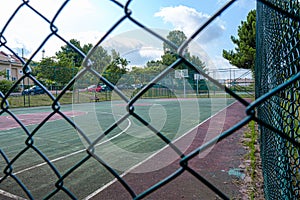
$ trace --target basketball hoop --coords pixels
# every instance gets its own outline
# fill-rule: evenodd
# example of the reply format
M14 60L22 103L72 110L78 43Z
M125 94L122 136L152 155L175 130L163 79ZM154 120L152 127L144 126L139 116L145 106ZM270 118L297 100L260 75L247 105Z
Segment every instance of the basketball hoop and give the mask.
M180 70L175 70L175 78L176 78L180 79L188 77L188 69L182 69Z
M182 79L188 77L188 69L181 69L179 70L175 70L175 78L180 79ZM185 80L183 80L184 94L184 98L186 98L186 91Z

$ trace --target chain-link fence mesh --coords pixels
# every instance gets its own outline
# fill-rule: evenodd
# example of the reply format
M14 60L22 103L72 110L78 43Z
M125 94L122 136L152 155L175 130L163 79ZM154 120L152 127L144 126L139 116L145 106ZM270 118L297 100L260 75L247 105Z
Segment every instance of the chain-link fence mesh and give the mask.
M60 35L60 27L56 27L56 21L70 1L65 1L51 20L46 17L31 5L30 1L24 1L16 7L6 24L1 28L0 37L0 46L10 52L22 62L23 76L15 82L8 92L1 94L1 115L8 116L14 120L22 130L17 137L22 138L23 142L22 146L15 147L14 157L8 156L5 150L1 146L1 170L3 171L0 184L9 181L24 191L24 197L31 199L37 198L32 194L29 185L24 184L24 178L14 171L17 164L27 158L29 163L33 161L26 154L33 155L43 161L43 165L48 165L47 172L53 174L49 182L53 183L51 188L45 192L45 199L55 198L59 192L65 195L60 198L78 198L73 192L85 186L72 187L68 185L69 177L74 176L76 178L82 166L88 165L91 160L104 167L109 175L115 178L134 199L141 199L175 180L183 173L188 173L204 184L223 199L229 199L226 194L211 183L190 166L190 162L207 149L216 143L223 140L253 120L260 124L265 193L267 199L299 199L299 178L300 174L299 145L299 56L300 37L299 28L299 1L259 1L257 9L257 36L256 93L257 99L250 103L237 92L219 82L184 56L186 48L193 40L197 36L221 14L232 5L235 1L228 2L202 25L195 32L191 37L187 39L178 47L133 17L134 10L130 10L131 0L124 4L117 1L109 1L120 13L124 13L111 27L100 40L99 44L106 40L115 29L125 23L131 23L142 29L145 33L150 35L174 48L177 59L165 68L136 92L129 96L116 86L116 83L105 78L101 72L94 65L93 50L87 55ZM187 154L183 153L180 148L163 133L147 122L143 115L135 110L138 100L144 95L150 92L157 83L169 75L171 71L183 65L187 68L197 71L217 88L230 95L245 106L247 116L229 129ZM136 193L117 170L95 153L96 145L101 139L115 130L121 124L125 122L129 117L134 119L158 136L180 159L176 171L140 193ZM73 120L62 111L61 100L68 95L68 91L74 89L76 81L88 74L92 74L118 96L126 106L126 113L108 127L92 142L86 132ZM81 55L84 59L81 71L56 95L52 94L34 75L30 66L37 53L42 51L45 44L53 38L60 40ZM45 127L52 117L58 115L65 120L65 126L70 127L81 136L86 144L86 150L78 151L80 159L73 163L71 168L65 169L54 164L55 160L47 156L47 152L35 143L43 136L39 131ZM40 17L51 29L29 59L23 59L13 50L6 38L6 30L23 9L28 9L36 16ZM17 116L17 111L10 107L10 97L16 89L25 79L42 88L51 102L50 106L51 111L37 126L31 129ZM43 177L33 177L29 175L26 179L34 179L38 182ZM63 130L56 130L54 134L63 132ZM62 140L66 137L61 135Z
M261 151L264 176L264 181L265 195L267 199L299 199L300 192L299 171L300 164L299 159L299 69L300 31L299 21L300 5L299 1L268 1L266 5L259 3L257 10L257 50L256 85L257 102L261 102L258 107L257 117L268 125L273 127L273 129L264 126L260 126L261 134Z

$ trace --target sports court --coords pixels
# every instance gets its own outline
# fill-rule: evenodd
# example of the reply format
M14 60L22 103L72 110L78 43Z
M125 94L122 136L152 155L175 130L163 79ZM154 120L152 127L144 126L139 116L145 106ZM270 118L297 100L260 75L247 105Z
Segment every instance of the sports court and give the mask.
M94 0L78 1L62 0L42 1L35 0L19 1L1 0L0 14L0 199L8 200L25 199L240 199L256 198L256 189L263 189L265 199L300 199L300 116L299 99L300 74L299 70L300 50L300 0L281 1L269 0L246 1L242 0L182 1L140 0ZM258 156L261 160L262 179L257 178ZM247 153L247 165L241 164ZM240 183L247 184L243 193ZM246 152L241 140L248 146ZM250 175L246 181L244 171Z
M165 149L168 145L164 144L158 137L149 130L145 129L138 121L132 118L128 118L113 131L95 144L94 153L115 169L121 175L132 171L137 174L160 170L179 158L172 150ZM187 150L195 138L192 130L197 129L198 125L202 123L234 103L234 99L204 99L143 99L138 102L135 108L136 112L140 112L154 127L161 127L160 131L166 135L172 142L184 140L184 145L178 145L183 152ZM67 172L70 168L86 155L86 141L59 115L55 114L34 134L34 146L39 149L62 174ZM81 129L88 133L89 139L93 141L115 121L120 119L125 112L125 104L120 101L113 102L101 102L76 105L64 105L62 109L66 116L78 124ZM31 148L23 154L14 165L14 174L20 178L25 185L30 185L29 189L35 198L39 199L55 189L54 183L58 180L54 172L50 173L49 165ZM73 192L79 198L84 198L105 187L115 178L108 174L105 168L100 166L94 159L90 159L70 176L66 180L68 189ZM23 134L19 125L13 122L10 116L1 116L2 129L0 134L2 148L8 157L14 157L23 150L27 136ZM41 107L23 110L18 108L15 112L27 129L33 131L49 114L49 108ZM25 197L20 188L11 186L14 182L6 181L1 187L2 193L7 192L16 196ZM219 122L211 122L210 126L215 126L214 131L218 129L220 133L223 129L222 121L226 118L226 113L218 118ZM134 169L150 158L156 160L138 170ZM189 113L179 122L176 116L182 116L185 112ZM213 136L203 132L203 140ZM63 197L63 193L58 193L57 198ZM196 121L195 113L201 113ZM167 154L160 153L164 148ZM168 122L160 123L164 120ZM166 157L161 160L161 156Z

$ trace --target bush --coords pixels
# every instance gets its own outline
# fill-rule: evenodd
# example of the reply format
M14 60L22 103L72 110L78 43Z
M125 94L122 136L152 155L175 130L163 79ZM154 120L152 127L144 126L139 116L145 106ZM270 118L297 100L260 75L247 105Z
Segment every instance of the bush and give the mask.
M5 80L0 80L0 91L4 94L8 92L11 87L12 87L14 83L13 81Z

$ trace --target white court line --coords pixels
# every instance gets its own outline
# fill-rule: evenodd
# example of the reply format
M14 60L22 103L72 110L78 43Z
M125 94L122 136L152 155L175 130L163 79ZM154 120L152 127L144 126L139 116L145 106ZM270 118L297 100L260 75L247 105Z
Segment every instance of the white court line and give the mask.
M231 106L235 103L237 103L237 101L234 101L234 102L230 104L224 108L220 110L216 113L203 121L194 127L192 128L184 134L176 139L171 143L173 143L177 142L179 140L190 133L195 129L209 120L225 110L226 109ZM150 156L146 159L130 168L122 174L119 176L122 177L126 175L131 171L142 164L149 160L158 154L165 149L169 147L169 145L167 145L155 153ZM113 180L108 183L92 193L86 197L85 196L84 200L88 200L92 198L99 193L110 186L111 185L117 181L117 178L114 178Z
M131 124L131 122L127 117L128 122L128 126L118 134L104 141L99 143L96 145L94 146L98 146L106 143L119 136L130 128ZM50 160L51 163L61 160L66 158L77 154L82 152L86 151L86 149L82 149L72 153ZM16 175L33 169L43 166L47 164L47 162L43 162L43 163L38 164L28 168L18 171L12 174ZM0 189L0 194L8 197L14 199L23 199L23 198L13 194L7 192ZM4 177L0 177L1 180ZM109 114L111 114L110 112Z
M54 162L64 159L77 154L82 152L86 151L86 149L82 149L72 153L50 160L51 163ZM98 146L106 143L117 137L129 129L131 125L131 121L128 119L127 119L129 123L127 127L122 131L118 134L104 141L99 143L96 145L94 146ZM29 170L34 169L47 164L47 162L44 162L33 166L19 171L13 174L15 174L16 175Z
M234 101L234 102L230 104L213 115L203 121L199 124L192 128L184 134L172 142L176 142L179 140L183 137L187 135L193 130L197 127L201 125L212 118L226 109L238 101ZM146 159L132 167L119 176L122 177L126 175L135 168L149 160L168 147L170 146L166 145L165 147L150 156ZM117 181L116 177L113 180L109 182L83 199L88 200L90 199L111 185ZM80 153L86 151L86 149L82 149L67 155L51 160L49 161L51 162L55 162ZM109 139L102 142L96 145L97 146L105 143L117 137L129 129L131 125L131 122L128 118L129 124L123 131ZM21 170L13 174L15 174L16 175L26 171L40 167L47 164L47 162L43 162L34 166ZM25 198L20 197L2 190L0 190L0 194L17 200L22 199L22 200ZM1 176L0 179L2 178Z
M18 114L17 117L20 122L26 127L39 124L40 123L50 114L52 113L50 112L43 112L39 113L35 113L23 114ZM22 127L13 117L9 115L10 116L0 116L0 118L1 120L1 117L5 117L6 119L11 120L15 123L15 126L10 127L6 128L0 128L1 131L8 131L17 128L22 128ZM35 114L45 114L45 116L42 115L43 119L39 119L35 121L33 121L29 123L23 123L29 118L25 116L31 116ZM48 119L47 122L53 122L64 119L60 114L56 113L55 114L51 116L52 117ZM70 118L80 116L80 114L76 115L77 114L68 114L68 111L63 112L63 114ZM3 133L6 134L10 134L9 132L7 133ZM86 114L87 114L87 112L83 112ZM21 118L24 117L26 118Z
M8 197L12 199L19 200L27 200L25 198L15 195L0 189L0 195L2 195Z

